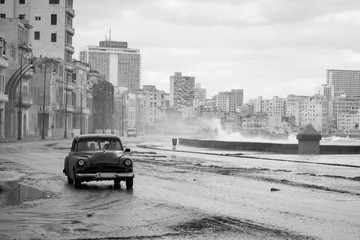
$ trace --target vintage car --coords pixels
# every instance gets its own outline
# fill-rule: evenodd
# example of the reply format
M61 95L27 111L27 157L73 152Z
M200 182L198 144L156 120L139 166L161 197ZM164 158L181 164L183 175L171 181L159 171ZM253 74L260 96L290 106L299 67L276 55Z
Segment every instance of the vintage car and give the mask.
M136 137L137 135L137 133L136 128L128 128L127 131L127 136L130 137Z
M133 168L133 160L129 153L131 149L124 149L121 140L118 136L110 134L86 134L77 136L73 140L70 152L65 159L63 172L67 177L68 184L74 184L76 189L77 188L81 187L81 182L87 181L91 181L114 180L114 188L120 188L120 181L125 181L128 189L133 187L133 181L134 177Z

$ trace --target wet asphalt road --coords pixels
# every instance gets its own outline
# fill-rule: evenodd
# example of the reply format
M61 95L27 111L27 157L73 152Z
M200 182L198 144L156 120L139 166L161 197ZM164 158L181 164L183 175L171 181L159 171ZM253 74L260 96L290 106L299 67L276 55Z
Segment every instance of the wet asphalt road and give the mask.
M111 181L83 183L81 190L68 185L62 172L64 159L70 146L70 140L26 142L24 143L1 143L0 148L0 184L1 188L0 223L0 239L360 239L360 168L325 166L302 163L257 160L256 157L251 159L187 153L140 148L138 144L150 146L154 143L171 141L165 137L139 137L141 138L124 139L125 145L134 151L135 169L134 190L127 190L122 181L122 189L114 189Z

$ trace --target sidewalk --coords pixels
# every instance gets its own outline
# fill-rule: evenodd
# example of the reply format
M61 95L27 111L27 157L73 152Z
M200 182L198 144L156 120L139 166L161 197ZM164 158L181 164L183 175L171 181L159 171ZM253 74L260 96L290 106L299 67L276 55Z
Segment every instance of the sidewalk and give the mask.
M0 139L0 143L4 143L19 142L23 142L40 141L59 140L67 140L71 138L64 139L66 138L53 137L55 138L49 137L44 138L46 139L41 139L41 136L32 136L30 137L24 137L20 140L17 140L17 137L12 137L2 138Z

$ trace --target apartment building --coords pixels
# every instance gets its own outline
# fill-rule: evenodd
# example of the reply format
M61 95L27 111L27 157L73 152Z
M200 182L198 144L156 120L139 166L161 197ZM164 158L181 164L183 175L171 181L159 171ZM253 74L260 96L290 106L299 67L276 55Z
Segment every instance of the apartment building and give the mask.
M231 92L220 92L215 96L214 97L215 101L215 105L218 111L225 112L235 112L236 110L236 101L235 94Z
M262 112L267 114L269 116L285 116L285 106L286 100L277 96L276 96L271 99L266 99L262 101Z
M244 90L242 89L232 89L231 92L232 93L235 95L235 106L238 107L242 106L243 105L244 97Z
M263 98L264 97L260 96L257 98L252 100L251 102L254 106L254 112L257 113L258 113L262 112L263 108Z
M165 111L166 109L169 105L168 101L166 98L166 93L163 91L159 90L153 85L144 85L143 87L143 91L142 91L144 99L145 107L145 126L146 132L148 132L156 130L156 129L161 130L162 126L163 126L166 119Z
M326 73L327 85L333 86L334 90L333 98L334 97L342 96L351 97L360 97L360 71L358 70L341 70L329 69Z
M327 98L315 97L310 97L305 99L301 100L300 105L300 126L305 126L309 124L311 124L317 131L322 132L327 131L329 127L330 120L329 115L329 102L325 99Z
M73 75L75 84L75 89L74 87L72 99L74 100L74 106L75 108L73 114L73 131L74 135L90 133L89 123L90 115L92 114L89 103L89 97L91 97L90 88L91 90L90 82L88 78L89 68L88 64L78 61L73 61L74 70L75 70Z
M202 88L201 87L201 83L195 83L194 96L195 100L202 100L206 99L206 89Z
M316 90L315 94L320 96L324 96L329 98L334 96L335 95L335 91L334 87L335 87L334 85L326 84L322 84L320 87L316 88Z
M31 128L29 121L30 117L30 108L33 104L33 99L30 95L30 83L29 81L32 77L32 66L31 59L33 55L31 45L29 41L29 34L32 27L27 20L16 18L0 18L0 31L2 34L1 46L2 51L1 58L3 67L1 67L1 87L3 94L1 102L2 109L1 113L3 121L1 124L2 136L7 137L18 137L19 141L24 135L26 136L35 130ZM5 11L1 7L0 11Z
M1 27L0 30L0 138L4 138L5 137L4 132L5 112L5 105L8 101L9 100L9 96L5 91L5 85L6 87L5 80L5 70L8 68L9 64L8 58L5 56L7 55L6 48L6 43L5 34L1 31Z
M357 131L359 130L360 122L360 113L359 111L355 111L353 112L345 113L341 113L337 115L337 129L339 130L351 132L352 131Z
M73 0L67 0L63 1L57 0L24 0L20 1L11 0L0 2L0 17L12 21L15 19L20 19L31 26L28 32L28 39L32 53L33 62L37 64L37 72L49 71L45 79L44 74L35 74L29 84L29 92L34 94L35 101L29 109L29 115L26 119L28 126L26 130L30 134L38 134L45 131L46 136L54 132L64 132L64 137L66 132L71 132L73 116L72 108L66 112L66 102L72 102L73 88L72 76L74 71L72 64L72 56L74 52L72 41L75 31L72 25L75 12L73 9ZM45 108L43 103L40 99L40 93L51 94L51 84L57 85L57 93L61 92L62 97L45 95ZM44 86L47 88L40 92L39 85L35 83L45 81ZM48 61L50 58L56 61L55 66ZM18 38L21 41L26 38L23 32L22 35L23 39ZM65 131L68 126L70 131ZM51 107L60 105L58 108ZM17 76L10 76L14 79ZM57 102L49 102L53 100ZM15 44L13 42L8 44Z
M128 48L128 42L112 41L100 41L98 46L87 46L80 54L80 60L90 64L90 69L98 71L102 77L111 83L115 86L126 87L130 93L135 93L140 90L141 82L141 57L140 50Z
M194 93L195 95L195 77L189 76L182 76L182 72L175 72L174 76L170 76L170 106L172 106L177 108L188 107L193 106L193 102L195 98Z

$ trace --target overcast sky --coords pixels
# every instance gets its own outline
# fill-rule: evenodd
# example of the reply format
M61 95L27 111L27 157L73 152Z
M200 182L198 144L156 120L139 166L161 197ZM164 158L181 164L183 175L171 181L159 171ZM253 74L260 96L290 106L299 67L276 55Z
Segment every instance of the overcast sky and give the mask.
M142 84L152 84L169 93L169 78L176 72L182 72L184 76L194 76L196 82L200 82L202 87L207 89L207 97L210 98L218 92L234 89L244 89L245 100L259 97L270 98L274 96L285 97L289 94L304 95L313 95L316 87L326 82L326 69L341 69L360 70L360 0L354 0L101 0L74 0L74 7L76 15L73 24L75 31L73 42L76 51L74 57L78 59L78 52L88 45L94 45L108 37L111 28L111 40L128 42L130 48L140 49L142 57Z

